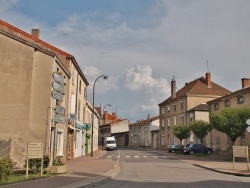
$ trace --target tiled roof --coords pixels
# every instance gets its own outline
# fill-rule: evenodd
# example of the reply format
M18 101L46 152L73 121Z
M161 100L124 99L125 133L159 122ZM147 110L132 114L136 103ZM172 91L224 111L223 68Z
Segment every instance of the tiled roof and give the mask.
M129 124L129 126L139 126L149 124L149 123L158 119L159 119L159 116L157 116L144 120L139 121L135 123Z
M193 108L187 111L209 111L209 105L207 104L200 104L198 105Z
M197 95L210 96L223 96L229 93L231 93L232 92L219 85L213 82L211 82L211 87L207 87L206 80L204 77L200 77L200 78L194 80L190 82L185 84L185 86L180 89L180 90L176 92L176 97L175 99L180 97L187 96ZM170 97L158 105L160 105L169 102L173 100L171 96Z

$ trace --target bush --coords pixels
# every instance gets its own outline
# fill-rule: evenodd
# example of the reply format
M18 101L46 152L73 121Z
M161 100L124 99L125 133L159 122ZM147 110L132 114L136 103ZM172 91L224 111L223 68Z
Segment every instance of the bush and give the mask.
M7 180L9 175L11 175L11 174L13 171L14 164L12 160L12 159L9 158L9 157L5 157L1 159L0 160L0 181L5 180Z
M63 166L64 165L61 160L61 157L59 156L57 156L53 162L53 166Z
M34 158L36 159L29 159L28 168L36 173L38 171L41 169L41 163L42 159L38 158ZM43 156L43 169L47 168L49 164L49 160L50 161L48 156ZM27 161L25 161L24 167L26 168Z

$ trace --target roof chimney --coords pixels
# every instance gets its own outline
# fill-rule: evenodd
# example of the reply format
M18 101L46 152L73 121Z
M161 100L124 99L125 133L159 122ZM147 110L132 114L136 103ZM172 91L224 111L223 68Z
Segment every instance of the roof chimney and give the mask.
M211 73L207 72L206 75L206 83L208 88L211 88Z
M174 98L176 97L176 82L174 77L171 82L171 97Z
M40 30L38 29L32 29L31 34L32 36L37 38L40 39Z
M246 88L250 86L250 79L248 78L243 78L241 79L242 83L242 89Z

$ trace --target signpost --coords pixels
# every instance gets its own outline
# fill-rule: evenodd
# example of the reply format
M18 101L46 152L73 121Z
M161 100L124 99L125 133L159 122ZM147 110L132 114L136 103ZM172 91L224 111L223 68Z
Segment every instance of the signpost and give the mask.
M250 120L249 118L246 122L248 126L249 125L247 129L246 129L249 133L250 131Z
M54 72L52 76L53 76L54 80L61 84L64 84L64 78L61 76L56 72Z
M63 93L64 87L64 85L59 83L55 81L52 83L53 90L54 89L62 93Z
M66 120L65 116L63 116L59 114L55 114L55 115L54 119L55 123L60 123L64 124L66 121Z
M55 90L53 90L52 93L51 93L53 98L63 102L63 94L62 94Z
M58 114L65 115L65 108L61 106L56 105L55 112Z
M42 177L43 169L43 143L29 143L28 141L27 146L27 152L26 173L26 180L28 177L28 169L29 159L40 158L41 158L41 175Z
M235 165L235 157L247 158L245 159L247 159L247 168L249 171L249 159L248 150L248 146L233 146L233 170Z

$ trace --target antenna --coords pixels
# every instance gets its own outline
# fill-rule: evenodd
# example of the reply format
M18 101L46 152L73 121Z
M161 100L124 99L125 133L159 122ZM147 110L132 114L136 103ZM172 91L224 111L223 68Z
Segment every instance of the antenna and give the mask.
M209 68L208 59L207 62L207 72L209 72Z

